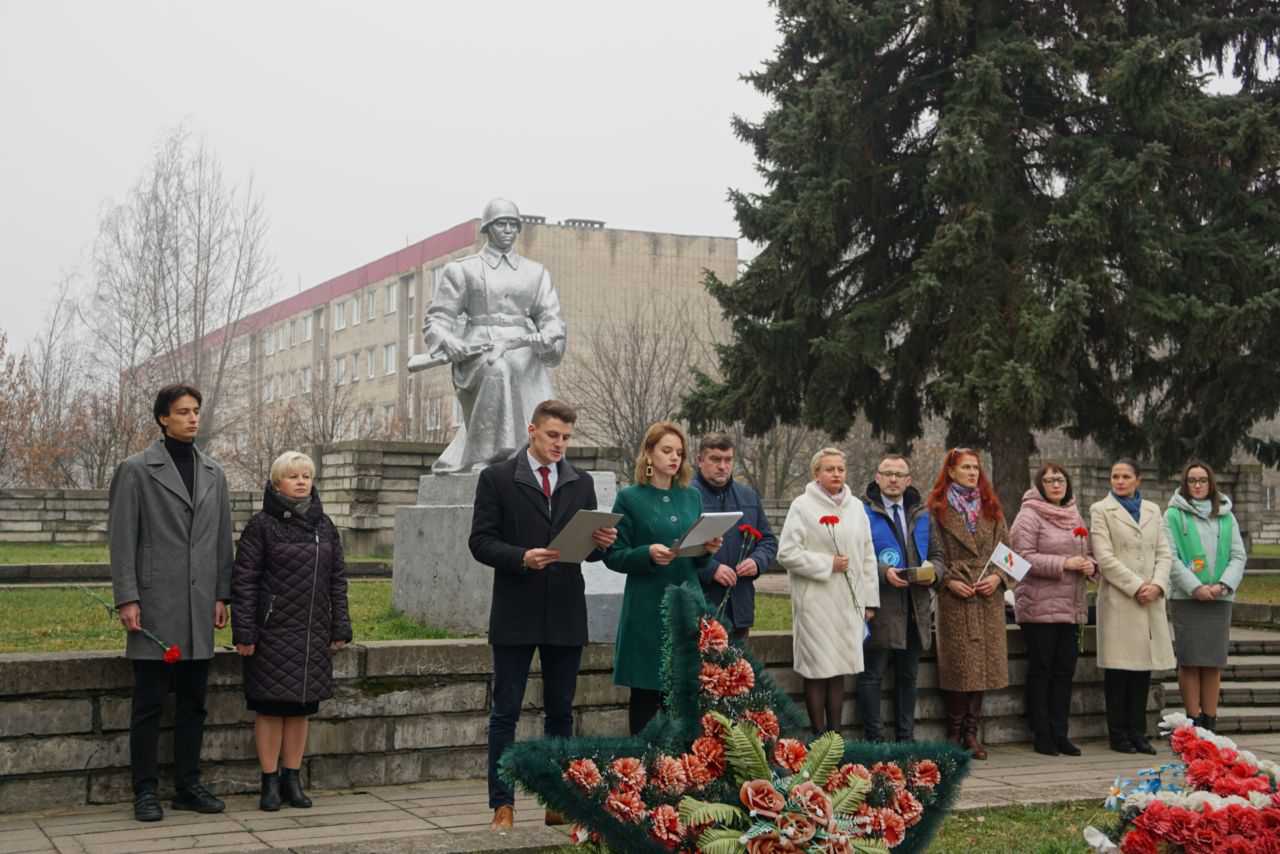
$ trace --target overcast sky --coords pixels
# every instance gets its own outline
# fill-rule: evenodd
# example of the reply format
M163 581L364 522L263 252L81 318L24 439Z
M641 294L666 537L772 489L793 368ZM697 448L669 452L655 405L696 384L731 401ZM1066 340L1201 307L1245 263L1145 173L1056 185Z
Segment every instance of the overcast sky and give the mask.
M253 179L267 207L281 296L308 287L476 215L490 196L509 195L527 214L602 219L614 227L714 235L738 234L725 190L759 188L749 149L731 134L730 115L759 116L766 104L737 76L759 66L777 43L772 10L764 0L647 0L641 4L568 0L461 2L222 0L216 2L0 0L0 118L4 126L0 176L0 325L14 343L25 344L44 311L48 293L65 273L90 277L89 260L102 209L123 196L146 168L157 142L182 121L207 140L231 180Z

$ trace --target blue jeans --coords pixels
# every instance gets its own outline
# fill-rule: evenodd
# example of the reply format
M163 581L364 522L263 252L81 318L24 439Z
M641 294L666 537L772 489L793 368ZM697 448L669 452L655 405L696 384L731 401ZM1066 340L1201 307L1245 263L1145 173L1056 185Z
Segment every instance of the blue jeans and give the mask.
M546 736L571 737L573 728L572 710L578 672L583 648L579 646L541 645L496 645L491 647L494 671L491 712L488 731L488 777L489 805L491 809L514 803L514 791L498 777L498 765L503 752L514 742L534 649L538 650L542 670L544 707L544 732Z
M898 741L911 741L914 737L914 727L918 666L922 651L922 643L914 619L909 619L907 627L907 647L901 650L864 646L864 671L856 676L856 695L858 711L864 727L864 736L867 741L881 741L883 736L881 717L881 697L883 676L891 658L893 663L895 706L895 734Z

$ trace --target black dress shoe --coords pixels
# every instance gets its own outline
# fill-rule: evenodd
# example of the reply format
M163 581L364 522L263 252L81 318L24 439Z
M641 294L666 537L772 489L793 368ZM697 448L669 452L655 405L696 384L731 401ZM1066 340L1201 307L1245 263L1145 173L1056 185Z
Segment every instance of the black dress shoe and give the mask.
M281 768L281 791L284 802L295 808L311 808L312 802L303 790L300 779L300 769Z
M1081 749L1067 738L1066 736L1055 738L1055 744L1059 752L1064 755L1076 757L1082 755Z
M261 774L261 790L259 806L262 811L274 812L280 810L282 803L279 771Z
M150 790L145 790L135 795L134 804L134 819L141 822L153 822L162 820L164 815L162 806L155 792Z
M1116 752L1128 754L1136 754L1138 750L1127 737L1119 736L1121 737L1110 737L1109 744L1111 750Z
M1058 756L1059 752L1053 739L1046 736L1035 736L1033 744L1033 749L1038 753L1049 756Z
M1150 755L1157 755L1158 751L1144 735L1132 734L1130 739L1137 752Z
M173 809L193 811L206 814L222 813L225 808L224 802L211 794L202 784L197 783L184 789L178 791L171 805Z

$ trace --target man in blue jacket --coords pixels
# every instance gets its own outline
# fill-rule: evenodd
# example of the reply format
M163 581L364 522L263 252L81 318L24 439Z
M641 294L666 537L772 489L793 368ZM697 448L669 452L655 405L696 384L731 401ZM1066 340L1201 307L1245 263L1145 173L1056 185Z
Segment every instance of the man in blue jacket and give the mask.
M725 596L730 596L721 620L731 629L735 639L746 639L754 622L754 579L772 564L777 552L777 539L772 533L758 494L748 486L733 480L734 446L732 438L722 431L704 435L700 443L694 484L702 496L704 512L721 512L742 511L743 517L724 536L722 545L710 567L699 573L705 596L711 605L718 608ZM738 525L751 525L763 535L746 556L741 556L744 535L738 530Z
M917 490L912 486L908 459L893 453L880 459L873 483L869 484L863 500L870 523L880 579L880 607L870 625L870 636L864 643L865 670L856 677L857 706L867 741L882 741L881 708L881 684L890 659L894 660L895 734L898 741L913 741L918 664L922 651L931 647L934 590L943 572L940 546L930 542L929 515ZM926 559L934 566L935 579L913 582L907 578L906 568L919 567Z

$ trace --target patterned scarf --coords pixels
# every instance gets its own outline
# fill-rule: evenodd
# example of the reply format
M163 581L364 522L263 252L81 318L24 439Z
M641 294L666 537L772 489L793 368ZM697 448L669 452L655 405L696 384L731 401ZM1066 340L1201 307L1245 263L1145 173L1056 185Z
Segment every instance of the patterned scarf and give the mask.
M979 490L975 487L965 487L955 483L951 483L947 491L947 498L949 506L960 515L964 522L966 528L970 534L976 533L978 521L982 506Z

